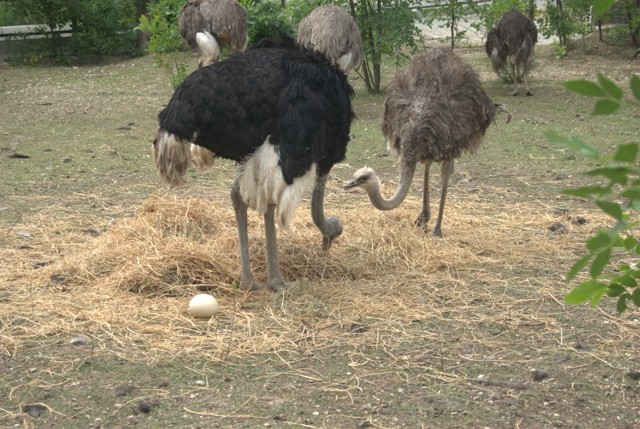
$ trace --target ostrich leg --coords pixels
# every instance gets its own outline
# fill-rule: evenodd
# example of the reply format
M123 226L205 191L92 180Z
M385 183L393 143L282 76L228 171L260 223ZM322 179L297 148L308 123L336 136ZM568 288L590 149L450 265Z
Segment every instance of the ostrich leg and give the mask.
M287 285L284 281L280 270L278 252L276 231L274 214L276 205L272 204L269 204L264 215L264 219L266 239L266 251L267 273L267 286L274 290L280 290L286 288Z
M328 174L323 176L317 175L312 194L311 206L312 218L314 223L319 229L323 235L322 249L326 251L331 247L332 241L342 233L342 224L339 218L331 216L325 219L324 208L324 195Z
M511 76L513 80L514 89L513 96L517 96L519 91L518 88L518 75L516 67L516 64L512 61L510 61L511 75Z
M425 168L423 188L423 207L422 211L418 217L415 221L415 225L421 228L426 232L427 228L427 224L430 219L431 215L430 208L429 185L429 175L430 169L432 162L428 161L425 164Z
M442 237L441 225L444 211L445 204L449 181L450 177L454 170L454 159L442 162L441 168L442 186L440 203L439 208L438 216L434 230L434 236Z
M526 66L522 64L521 69L522 78L525 88L527 97L528 96L532 96L533 94L530 90L528 82L528 71Z
M232 186L231 193L231 197L235 213L240 245L241 274L240 288L246 290L258 290L261 286L254 279L250 266L247 225L247 207L240 194L240 188L238 179L236 179Z

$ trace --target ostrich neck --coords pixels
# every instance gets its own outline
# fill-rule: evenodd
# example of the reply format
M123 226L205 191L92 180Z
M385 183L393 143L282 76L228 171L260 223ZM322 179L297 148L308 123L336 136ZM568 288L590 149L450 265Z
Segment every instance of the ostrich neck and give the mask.
M318 175L316 178L316 182L312 193L311 210L314 223L324 235L328 235L327 224L324 212L324 198L325 188L328 177L328 175L322 176Z
M407 195L410 188L415 170L416 164L411 162L404 162L401 164L400 179L398 187L390 199L385 199L380 192L379 182L377 180L375 186L367 189L367 193L371 202L376 209L383 210L391 210L399 206L403 202Z

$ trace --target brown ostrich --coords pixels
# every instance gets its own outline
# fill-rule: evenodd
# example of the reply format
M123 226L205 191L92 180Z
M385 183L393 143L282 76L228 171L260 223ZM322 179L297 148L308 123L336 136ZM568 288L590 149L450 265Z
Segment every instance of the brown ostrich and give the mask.
M233 53L245 51L247 44L247 13L244 7L236 0L188 0L182 8L179 19L179 27L180 33L190 46L198 48L200 52L198 66L203 67L217 61L220 55L221 47L228 46Z
M297 42L301 45L320 52L340 68L347 73L352 69L361 67L363 59L363 51L360 31L353 17L339 6L328 4L317 7L299 23Z
M514 85L514 96L518 95L518 82L523 81L527 96L533 95L530 90L528 82L528 75L534 60L535 45L537 41L537 29L535 23L520 12L514 9L504 14L496 26L489 31L485 45L486 54L490 57L493 69L499 76L505 69ZM509 69L505 66L509 63Z
M431 214L429 200L429 173L432 162L441 163L442 187L439 210L434 232L435 236L442 236L441 226L449 179L454 169L454 161L465 152L474 152L481 146L485 132L494 119L498 111L505 108L493 103L486 94L477 75L470 66L448 49L438 48L429 48L414 58L407 68L397 72L388 89L384 109L382 130L387 140L387 148L399 157L400 171L399 185L392 197L386 200L380 193L380 181L372 168L364 167L355 172L353 181L346 185L345 189L363 186L375 208L382 210L390 210L399 206L408 194L417 163L425 163L423 209L414 224L426 230Z

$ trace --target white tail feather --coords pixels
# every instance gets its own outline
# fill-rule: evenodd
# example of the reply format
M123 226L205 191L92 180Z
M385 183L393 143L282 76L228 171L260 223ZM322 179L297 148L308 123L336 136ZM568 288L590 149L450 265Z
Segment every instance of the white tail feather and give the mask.
M169 183L174 186L178 186L185 183L184 176L191 162L190 149L190 141L180 139L165 131L160 130L153 145L153 157L161 176Z
M348 52L337 59L336 63L339 68L346 73L348 73L353 66L352 62L352 58L353 56L351 52Z
M214 37L210 33L205 31L206 32L198 32L196 35L196 42L200 50L199 66L202 67L209 65L217 61L220 54L220 47L218 43Z

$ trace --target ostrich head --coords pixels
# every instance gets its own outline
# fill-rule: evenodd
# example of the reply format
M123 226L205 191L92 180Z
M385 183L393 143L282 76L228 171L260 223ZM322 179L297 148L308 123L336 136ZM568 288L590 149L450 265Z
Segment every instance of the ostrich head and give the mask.
M379 187L380 183L378 178L375 172L372 168L368 167L363 167L356 171L351 182L344 186L344 189L347 190L357 187L361 187L368 191Z

